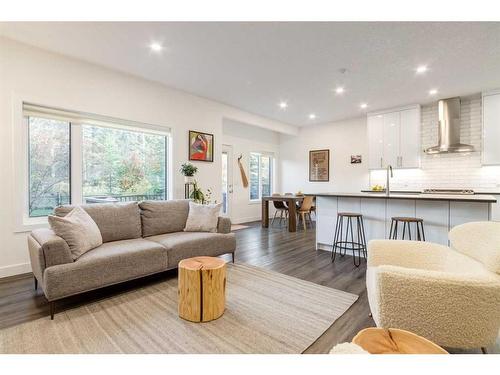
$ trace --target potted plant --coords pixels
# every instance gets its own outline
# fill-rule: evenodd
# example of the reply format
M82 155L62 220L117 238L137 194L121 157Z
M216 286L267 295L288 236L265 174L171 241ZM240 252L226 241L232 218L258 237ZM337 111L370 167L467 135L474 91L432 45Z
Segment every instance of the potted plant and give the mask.
M197 172L198 168L190 163L185 163L181 165L180 173L181 172L185 177L185 183L189 183L190 184L194 183L194 176Z
M203 189L199 188L196 182L196 180L193 184L193 190L190 195L190 197L195 203L204 204L205 202L205 195L202 190Z
M211 189L207 189L207 192L202 192L204 191L200 188L199 188L197 183L196 180L193 184L193 191L191 192L189 197L196 203L201 204L210 204L212 203L211 196L212 198L212 193ZM214 202L217 203L217 201Z

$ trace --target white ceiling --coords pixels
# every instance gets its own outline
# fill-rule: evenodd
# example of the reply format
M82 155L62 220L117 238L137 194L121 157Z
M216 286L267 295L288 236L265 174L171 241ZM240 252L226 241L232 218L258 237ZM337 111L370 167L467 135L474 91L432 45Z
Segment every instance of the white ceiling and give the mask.
M500 87L500 23L367 23L363 22L297 23L224 23L129 22L89 23L21 23L0 23L0 34L39 47L163 83L169 86L232 105L248 111L290 124L302 126L360 116L364 112L358 107L362 101L368 103L368 111L415 103L426 103L441 97L469 94ZM159 41L166 47L161 54L153 54L147 46L153 41ZM428 65L429 71L423 75L415 75L415 68L422 64ZM346 92L340 96L333 91L337 85L345 85ZM428 90L436 87L440 93L434 98L429 96ZM283 99L289 104L287 110L281 110L277 105ZM318 116L313 122L307 118L311 112ZM338 71L342 68L348 69L344 75Z

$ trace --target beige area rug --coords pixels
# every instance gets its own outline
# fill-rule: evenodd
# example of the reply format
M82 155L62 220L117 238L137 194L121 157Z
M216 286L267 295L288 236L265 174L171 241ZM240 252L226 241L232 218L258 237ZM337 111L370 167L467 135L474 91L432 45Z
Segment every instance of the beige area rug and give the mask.
M53 321L47 317L8 328L0 331L0 353L301 353L310 345L357 300L358 296L252 266L228 264L226 312L217 320L206 323L194 323L182 320L177 314L177 279L175 278L73 309L58 313Z
M234 224L232 225L231 226L231 231L235 231L245 229L250 227L246 225Z

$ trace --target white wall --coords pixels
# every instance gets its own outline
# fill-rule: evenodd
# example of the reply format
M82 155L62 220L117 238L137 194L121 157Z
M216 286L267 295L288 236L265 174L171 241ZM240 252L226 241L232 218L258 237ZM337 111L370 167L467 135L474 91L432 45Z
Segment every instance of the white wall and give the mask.
M249 201L249 187L244 188L242 182L237 159L240 154L243 156L242 160L248 179L249 177L249 156L250 152L264 152L274 154L275 162L275 166L273 180L273 187L276 192L279 188L279 173L275 172L280 169L279 148L279 133L230 120L223 120L223 144L232 146L233 152L233 159L232 163L233 175L233 190L231 207L232 209L231 218L233 222L238 223L260 220L261 216L261 204ZM271 214L273 213L271 206Z
M295 192L299 190L310 193L331 192L343 192L358 191L367 187L369 178L367 158L368 154L368 149L366 125L366 117L336 122L323 125L302 127L297 136L280 135L280 179L282 192ZM309 182L308 168L309 158L309 151L317 149L330 149L330 182ZM362 155L363 160L362 164L350 164L350 155Z
M14 126L22 126L13 121L14 98L21 97L36 103L65 109L92 113L152 124L169 126L173 132L173 197L183 197L183 179L178 173L179 167L187 158L188 129L212 132L215 137L215 154L214 163L197 163L199 170L198 178L203 188L212 188L215 196L221 196L221 169L220 156L222 137L222 119L226 118L274 130L293 134L297 132L296 127L270 120L209 100L168 88L160 84L145 80L15 42L5 38L0 38L0 195L2 199L2 207L0 211L0 236L2 243L0 250L0 277L30 271L25 233L14 233L15 212L13 174L13 158L15 146L12 141Z

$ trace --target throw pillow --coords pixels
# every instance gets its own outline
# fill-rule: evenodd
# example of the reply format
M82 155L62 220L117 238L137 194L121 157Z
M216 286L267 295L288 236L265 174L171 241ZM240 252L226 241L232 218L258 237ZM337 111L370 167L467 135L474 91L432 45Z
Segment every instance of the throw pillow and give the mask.
M56 235L63 238L68 244L74 261L86 252L101 245L103 243L101 233L98 227L94 221L85 210L78 206L77 206L64 217L50 215L48 218L49 224Z
M189 212L186 224L184 231L189 232L217 232L218 219L220 212L221 208L221 204L208 204L210 205L197 204L191 201L189 203Z

